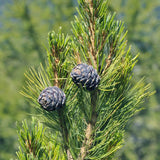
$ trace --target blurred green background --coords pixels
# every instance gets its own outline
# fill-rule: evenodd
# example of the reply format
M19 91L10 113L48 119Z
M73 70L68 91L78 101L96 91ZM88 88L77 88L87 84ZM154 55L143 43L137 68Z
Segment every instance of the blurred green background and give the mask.
M24 72L31 66L38 66L40 62L45 63L46 52L45 49L48 45L47 37L49 31L54 30L56 31L61 25L63 29L63 32L71 34L71 26L70 21L72 21L76 13L75 6L77 6L76 0L0 0L0 160L16 159L16 151L18 148L18 140L16 132L16 121L20 121L26 118L31 119L30 113L34 111L19 93L19 91L24 84ZM156 90L156 94L151 97L150 100L143 104L145 109L136 115L128 124L124 147L120 150L119 154L122 160L160 160L160 93L160 49L159 45L160 41L160 0L111 0L109 8L111 12L117 11L117 19L125 20L126 29L128 29L128 43L132 45L132 53L133 55L140 51L139 61L135 68L135 78L138 79L145 76L146 82L152 84L152 89Z

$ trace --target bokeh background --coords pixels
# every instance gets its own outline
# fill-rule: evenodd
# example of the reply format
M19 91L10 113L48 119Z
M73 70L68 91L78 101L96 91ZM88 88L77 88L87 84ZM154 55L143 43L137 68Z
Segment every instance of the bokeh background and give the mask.
M72 21L76 13L75 6L77 6L76 0L0 0L0 160L16 159L16 152L18 149L18 138L16 132L16 121L20 122L24 119L31 119L30 114L34 111L19 93L23 86L25 81L24 72L31 66L38 66L40 62L45 64L46 52L46 48L48 48L48 32L52 30L57 30L61 25L64 33L71 34L71 26L70 21ZM117 19L120 19L125 22L126 29L128 30L128 44L133 45L131 50L133 55L140 53L139 60L135 68L135 79L140 79L141 77L145 77L146 83L152 83L152 89L157 92L143 105L145 109L133 117L126 128L127 131L125 139L125 145L118 153L122 160L160 160L160 0L110 0L110 4L108 9L112 12L117 12Z

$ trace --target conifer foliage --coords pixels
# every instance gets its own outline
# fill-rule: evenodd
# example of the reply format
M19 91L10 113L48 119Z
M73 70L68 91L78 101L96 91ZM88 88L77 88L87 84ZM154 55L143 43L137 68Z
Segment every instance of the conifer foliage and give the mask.
M64 35L61 28L57 31L51 31L49 34L49 49L47 53L48 60L46 66L40 65L39 69L31 68L25 75L27 79L24 88L21 92L24 96L28 98L38 111L36 118L47 128L39 142L33 144L36 149L36 155L30 148L26 154L26 149L27 145L23 145L25 137L24 136L28 130L27 128L19 134L22 149L17 154L20 159L25 159L23 155L31 155L36 159L50 159L72 159L77 160L92 159L96 160L101 159L115 159L115 152L122 147L123 143L125 127L127 122L137 111L141 110L140 104L151 94L149 91L149 85L145 85L143 81L133 82L133 74L132 70L136 63L137 57L132 57L125 37L127 33L125 30L123 22L115 20L115 14L110 14L107 8L108 4L108 0L79 0L78 14L72 23L72 30L73 34L69 36ZM51 102L61 103L63 96L59 96L63 91L66 97L64 105L55 109L46 109L40 106L37 100L41 93L42 98L47 95L43 100L43 104L47 104L47 99L49 102L49 108ZM47 150L47 142L50 142L56 148L54 154L46 156ZM42 132L33 132L34 126L31 131L33 137ZM50 90L50 89L56 87L56 91L51 91ZM45 90L48 86L49 92ZM45 146L40 144L46 144L46 148ZM25 156L27 160L29 156ZM21 137L24 137L22 142ZM78 65L82 67L77 68Z

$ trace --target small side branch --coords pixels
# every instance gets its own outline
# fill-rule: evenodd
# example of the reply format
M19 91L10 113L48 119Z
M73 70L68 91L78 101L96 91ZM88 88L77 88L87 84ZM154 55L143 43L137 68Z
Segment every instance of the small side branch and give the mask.
M90 146L92 143L91 137L92 133L92 127L91 123L88 123L85 134L85 139L83 143L80 151L80 155L78 159L79 160L84 160L85 156L86 158L87 152L87 151L90 147Z
M64 143L64 148L67 155L67 147L68 149L67 144L67 140L68 134L66 126L64 123L63 116L63 112L60 108L58 111L60 125L63 139Z
M58 74L57 70L59 61L59 59L56 53L57 52L54 46L52 46L52 54L55 59L55 63L53 65L54 79L55 77L54 81L54 85L58 87L59 85L58 78Z
M67 128L65 122L66 121L62 118L64 117L63 114L63 110L61 109L59 109L58 112L61 129L62 137L63 138L64 146L63 145L64 149L65 154L66 152L67 158L69 160L73 160L73 158L69 150L68 146L67 142L68 144L68 133Z
M97 69L96 58L95 43L95 26L94 19L93 8L94 10L93 5L93 0L86 0L86 4L87 2L89 6L88 14L90 15L89 25L89 29L90 37L88 37L90 42L89 45L89 54L91 59L93 59L90 61L93 61L94 67L96 69Z
M78 160L84 160L88 153L88 151L90 148L92 144L93 140L92 137L93 139L93 130L95 126L95 124L97 120L96 108L97 98L98 90L93 90L95 91L91 92L91 107L92 111L91 118L87 126L85 133L85 138L81 148L80 153Z
M63 109L60 108L57 112L58 112L59 119L61 130L61 132L63 140L64 145L63 146L64 152L66 153L67 157L68 160L73 160L73 159L68 147L68 132L65 121L63 114ZM58 70L57 70L59 63L59 58L57 53L60 52L54 47L56 46L52 46L52 54L55 59L53 66L54 76L55 80L54 78L54 85L58 87L60 87L60 84L58 80Z

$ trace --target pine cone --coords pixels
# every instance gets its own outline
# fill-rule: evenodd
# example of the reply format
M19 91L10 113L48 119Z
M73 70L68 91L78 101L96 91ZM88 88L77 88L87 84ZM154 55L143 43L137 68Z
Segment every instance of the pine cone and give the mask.
M43 107L42 108L48 111L52 111L60 108L64 105L66 97L63 91L57 87L55 86L51 87L48 87L41 92L38 98L38 100L39 104Z
M81 83L82 87L83 87L87 89L88 90L94 90L98 85L100 81L100 79L99 75L98 75L96 70L90 65L89 65L82 63L83 64L79 64L75 67L73 69L71 73L71 76L74 83L79 86Z

